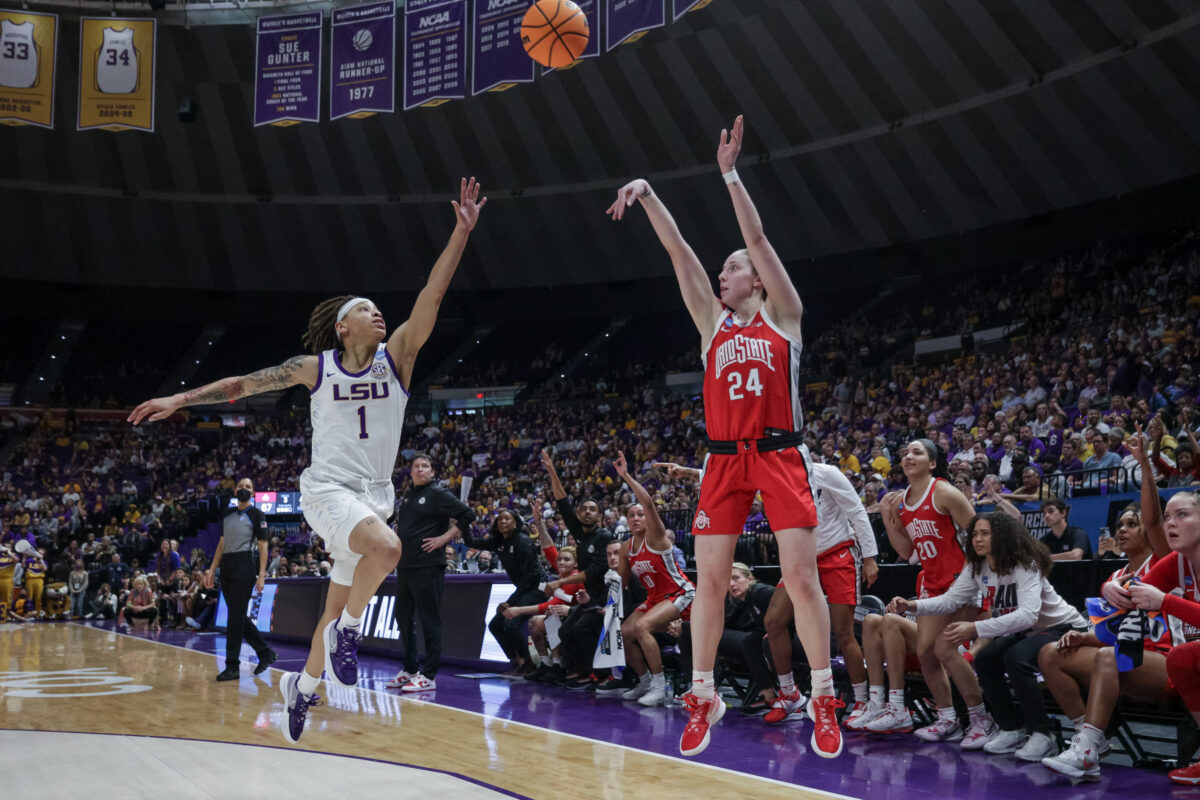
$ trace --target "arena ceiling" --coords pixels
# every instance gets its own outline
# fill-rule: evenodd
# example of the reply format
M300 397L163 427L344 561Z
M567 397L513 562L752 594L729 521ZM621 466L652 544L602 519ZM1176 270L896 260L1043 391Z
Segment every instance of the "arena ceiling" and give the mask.
M627 178L648 175L702 258L714 267L740 243L714 159L717 133L744 112L749 132L740 168L774 244L788 263L979 229L1153 186L1200 172L1200 6L1191 0L862 0L716 0L639 42L509 91L365 120L255 129L252 124L254 33L249 23L160 27L156 134L73 131L78 63L78 23L64 17L60 39L55 130L0 128L0 277L92 285L283 291L404 291L419 286L453 223L448 201L460 175L478 175L490 199L455 285L472 290L666 277L671 269L641 214L615 224L601 213ZM174 113L184 97L196 100L200 117L189 125Z

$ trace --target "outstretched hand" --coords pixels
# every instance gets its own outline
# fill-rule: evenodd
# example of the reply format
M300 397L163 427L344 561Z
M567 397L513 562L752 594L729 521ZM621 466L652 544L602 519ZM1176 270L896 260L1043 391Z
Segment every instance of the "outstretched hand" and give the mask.
M621 188L618 192L616 200L605 212L615 221L621 220L626 209L632 206L634 202L648 192L650 188L648 182L643 179L635 179Z
M623 451L618 450L618 457L614 460L613 465L617 475L623 479L627 478L628 475L627 464Z
M737 115L730 132L722 128L717 153L717 160L722 174L735 169L737 159L740 153L744 128L743 115Z
M169 417L182 406L173 396L152 399L139 404L128 416L127 421L135 425L147 419L151 421L159 421Z
M461 179L460 192L460 197L458 201L451 201L456 213L457 225L469 232L474 228L478 220L479 213L487 201L486 196L480 199L480 186L472 176L470 179Z
M554 472L554 465L548 449L542 448L540 452L540 460L543 467L549 472Z
M1136 433L1128 438L1125 443L1126 446L1138 462L1144 464L1149 462L1148 449L1146 446L1146 439L1141 424L1135 421Z

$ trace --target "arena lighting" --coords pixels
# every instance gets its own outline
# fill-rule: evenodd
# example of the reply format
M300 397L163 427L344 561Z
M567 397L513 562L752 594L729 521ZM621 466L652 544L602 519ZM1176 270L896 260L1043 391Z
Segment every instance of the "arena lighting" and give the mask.
M479 399L483 399L484 397L484 393L480 392L476 394L476 398Z

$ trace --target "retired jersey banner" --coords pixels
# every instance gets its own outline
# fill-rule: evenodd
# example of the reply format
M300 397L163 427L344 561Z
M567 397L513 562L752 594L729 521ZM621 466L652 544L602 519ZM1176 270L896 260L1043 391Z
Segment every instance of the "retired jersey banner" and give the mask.
M465 97L466 0L408 0L405 7L405 51L404 110L423 105L430 106Z
M672 19L677 20L686 13L693 10L697 10L708 6L713 0L672 0L673 8L673 14Z
M0 10L0 123L15 125L30 124L53 129L53 105L58 17L54 14L46 14Z
M646 31L665 25L665 17L664 0L610 0L607 7L606 24L606 51L610 51L623 43L636 41L642 37Z
M502 91L521 83L533 82L535 75L535 63L525 51L521 41L521 22L530 5L529 0L474 0L472 94L478 94L488 91Z
M135 130L154 132L156 20L147 18L132 19L83 17L80 21L80 49L78 129Z
M306 122L319 122L323 19L321 11L297 14L259 17L257 27L255 102L255 126L270 125L285 126Z
M589 28L589 36L588 41L583 51L575 63L559 69L569 69L583 59L597 57L600 53L601 34L600 17L600 0L574 0L576 4L584 12ZM543 74L547 74L557 70L547 67L543 69Z
M378 112L394 112L395 20L395 0L387 0L333 9L331 23L330 119L338 119L343 117L364 118Z

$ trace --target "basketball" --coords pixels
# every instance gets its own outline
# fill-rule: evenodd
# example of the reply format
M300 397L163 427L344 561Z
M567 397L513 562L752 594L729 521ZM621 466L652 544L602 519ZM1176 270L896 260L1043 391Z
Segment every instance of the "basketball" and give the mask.
M590 32L585 13L572 0L537 0L525 13L521 28L521 41L527 53L537 62L547 67L560 68L569 65L582 53L588 42Z
M352 42L354 48L360 52L367 50L373 44L373 37L370 31L366 29L360 29L354 34Z

